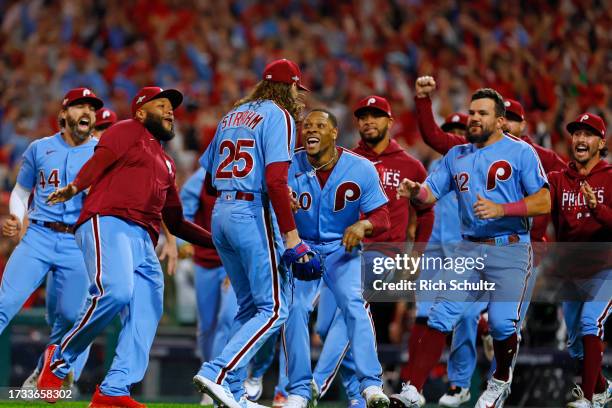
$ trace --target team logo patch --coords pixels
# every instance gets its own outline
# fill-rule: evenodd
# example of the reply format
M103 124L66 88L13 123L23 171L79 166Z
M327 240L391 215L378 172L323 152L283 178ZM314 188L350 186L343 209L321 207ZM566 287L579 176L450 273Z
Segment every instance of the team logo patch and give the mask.
M589 115L587 114L586 114L582 116L580 120L580 122L581 122L585 121L589 119Z
M104 110L102 114L102 118L105 119L109 117L110 117L110 112L108 110Z
M491 164L488 171L487 176L487 190L493 190L497 184L497 180L501 181L505 181L509 179L512 175L512 167L509 162L504 160L500 160Z
M369 98L367 102L367 104L368 106L373 104L377 101L376 100L375 98Z
M87 96L91 94L91 91L88 89L84 89L83 92L83 96Z
M334 207L334 211L340 211L346 207L347 202L352 202L356 201L360 198L361 194L360 188L358 184L351 181L340 183L340 185L337 188L335 194Z

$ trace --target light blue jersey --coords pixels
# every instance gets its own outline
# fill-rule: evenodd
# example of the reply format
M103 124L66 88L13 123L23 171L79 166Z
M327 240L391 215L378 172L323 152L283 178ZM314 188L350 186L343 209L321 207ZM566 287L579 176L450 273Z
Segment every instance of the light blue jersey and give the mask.
M437 200L453 189L456 193L459 203L462 235L481 238L515 234L521 234L521 241L529 242L530 218L510 217L482 220L474 216L473 207L479 195L496 203L509 203L518 201L537 192L548 183L546 176L536 152L531 146L517 138L504 134L503 138L494 144L479 149L473 144L466 144L453 147L444 157L440 166L428 176L426 182Z
M69 146L60 134L57 134L32 142L23 154L23 162L17 178L17 183L27 189L35 188L32 204L28 214L30 219L42 221L62 222L66 224L74 224L78 219L86 193L82 192L71 200L52 206L47 205L46 201L50 193L72 182L86 161L92 156L98 140L92 139L78 146Z
M296 224L301 237L306 240L314 243L335 241L342 239L345 229L359 220L361 214L368 213L380 207L388 202L376 169L370 161L347 150L342 149L342 153L323 188L321 188L319 181L312 171L313 167L308 161L306 151L298 151L289 169L288 182L299 202L300 208L295 215Z
M200 164L212 177L214 187L219 191L265 192L265 169L267 165L276 162L287 162L291 160L295 141L295 125L294 120L288 112L275 103L269 100L258 102L252 102L244 104L231 111L220 121L214 138L200 160Z
M461 231L459 219L459 213L457 196L453 193L449 193L440 198L436 203L434 207L435 219L429 242L434 244L456 242L461 240ZM429 167L429 173L433 172L442 164L442 160L439 159L432 162Z

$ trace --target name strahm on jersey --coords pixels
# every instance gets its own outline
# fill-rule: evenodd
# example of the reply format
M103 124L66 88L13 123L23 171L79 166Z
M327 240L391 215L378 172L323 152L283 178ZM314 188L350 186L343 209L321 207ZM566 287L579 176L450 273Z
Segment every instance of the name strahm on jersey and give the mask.
M233 112L225 116L221 121L221 130L232 127L247 127L251 129L255 129L259 123L263 121L264 117L256 111L247 110L245 111Z

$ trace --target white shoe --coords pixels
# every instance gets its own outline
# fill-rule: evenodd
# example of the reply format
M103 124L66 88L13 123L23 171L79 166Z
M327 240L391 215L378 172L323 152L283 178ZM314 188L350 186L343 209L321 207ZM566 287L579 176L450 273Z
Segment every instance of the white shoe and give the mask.
M458 407L462 404L468 402L471 398L470 391L468 387L455 387L448 390L439 400L438 405L445 407Z
M502 408L510 392L511 379L506 382L495 379L493 376L488 382L486 390L481 395L477 402L475 408Z
M270 408L263 405L257 403L248 399L247 395L243 395L243 396L238 403L243 408Z
M612 381L606 380L607 384L607 388L604 392L593 395L592 402L594 408L605 408L607 403L612 400Z
M246 393L246 398L251 401L255 401L259 400L262 394L263 390L263 377L249 377L244 381L244 386Z
M391 395L390 402L391 408L419 408L425 406L425 399L423 395L418 392L417 388L408 382L402 385L402 389L400 393Z
M388 408L390 404L390 400L384 393L380 386L369 386L363 390L362 395L366 402L366 408Z
M200 402L200 406L210 406L215 404L214 400L207 394L203 394Z
M37 382L40 372L37 367L24 382L21 387L21 390L37 390ZM30 401L33 401L37 398L34 398L34 392L31 393L25 392L20 393L22 399ZM28 398L31 394L32 398Z
M301 396L293 394L289 394L285 403L284 402L283 408L307 408L308 404L308 400L305 398Z
M209 379L200 375L196 375L193 379L194 383L198 388L200 392L208 394L215 402L228 408L244 408L234 399L233 395L226 384L220 385Z
M580 386L576 385L572 391L572 395L576 398L576 400L569 402L566 407L569 408L592 408L593 404L588 400L584 396L583 391Z

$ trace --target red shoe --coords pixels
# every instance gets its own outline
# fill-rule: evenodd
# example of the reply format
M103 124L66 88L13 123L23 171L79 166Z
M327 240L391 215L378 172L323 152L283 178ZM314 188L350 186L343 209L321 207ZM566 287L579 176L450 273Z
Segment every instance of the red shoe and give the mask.
M99 386L96 386L96 390L88 407L91 408L146 408L146 405L138 402L133 399L129 396L109 396L105 395L100 391Z
M62 386L63 380L57 376L51 371L50 366L52 357L58 345L49 345L45 351L44 356L44 362L43 367L37 381L37 386L38 390L45 390L49 392L43 393L43 399L49 403L55 403L60 395L59 391Z

